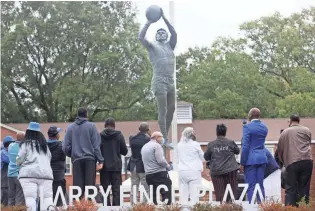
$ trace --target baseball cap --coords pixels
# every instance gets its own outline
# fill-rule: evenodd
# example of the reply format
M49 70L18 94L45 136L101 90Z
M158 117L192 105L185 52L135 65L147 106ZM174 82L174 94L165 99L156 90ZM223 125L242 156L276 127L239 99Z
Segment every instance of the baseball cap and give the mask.
M56 126L53 126L49 128L48 131L48 135L49 137L53 137L57 135L61 130L61 128L57 128Z

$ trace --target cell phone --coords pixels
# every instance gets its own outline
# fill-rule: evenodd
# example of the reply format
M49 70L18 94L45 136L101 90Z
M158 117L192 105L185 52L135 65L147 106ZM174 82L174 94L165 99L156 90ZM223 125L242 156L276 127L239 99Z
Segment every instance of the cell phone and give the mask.
M243 125L247 124L247 123L246 119L243 119L242 122Z

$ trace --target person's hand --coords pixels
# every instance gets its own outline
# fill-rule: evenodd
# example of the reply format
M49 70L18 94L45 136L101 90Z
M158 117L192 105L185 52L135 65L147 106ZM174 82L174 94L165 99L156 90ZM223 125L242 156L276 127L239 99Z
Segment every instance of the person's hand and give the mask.
M164 19L165 18L163 9L161 7L161 17Z
M244 166L240 165L240 169L239 169L242 174L244 171Z
M97 164L96 170L98 171L102 169L103 167L103 163L98 163L100 164Z

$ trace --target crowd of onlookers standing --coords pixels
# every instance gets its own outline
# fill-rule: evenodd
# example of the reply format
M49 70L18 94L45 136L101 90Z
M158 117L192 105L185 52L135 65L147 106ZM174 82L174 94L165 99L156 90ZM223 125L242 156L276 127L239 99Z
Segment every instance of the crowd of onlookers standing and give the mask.
M295 206L304 197L308 203L310 191L310 184L313 166L311 150L311 133L309 129L301 125L298 115L291 115L288 127L282 131L274 157L265 146L268 128L260 119L260 111L256 108L249 110L248 121L243 123L243 130L241 151L234 141L227 139L228 129L224 124L217 125L216 132L217 138L208 144L207 150L203 152L200 145L196 140L197 135L192 127L188 127L183 130L180 141L176 147L180 201L184 205L193 205L198 202L202 178L202 174L204 163L209 169L217 201L223 201L226 188L229 183L234 195L234 199L238 200L241 192L238 185L243 180L248 184L247 199L251 202L255 201L259 203L264 200L281 200L281 187L285 189L285 204ZM59 133L61 129L53 126L47 131L48 139L41 132L39 123L31 122L25 132L18 132L15 139L8 135L3 141L3 148L1 152L1 204L6 205L21 205L25 204L33 211L37 210L38 204L46 210L53 206L53 199L57 200L57 206L62 206L65 202L61 197L55 198L59 186L66 196L65 166L66 156L71 158L73 165L73 186L78 186L82 190L80 198L84 196L85 186L96 186L96 171L100 172L100 182L105 192L111 185L112 196L105 199L98 193L97 200L101 203L105 202L107 206L120 206L120 187L122 183L121 171L122 165L121 155L127 155L128 151L123 134L115 126L115 120L111 118L106 119L103 132L99 133L94 123L88 121L88 113L86 108L79 108L77 118L66 130L64 141L59 141ZM149 186L153 187L153 203L158 204L157 196L161 195L163 201L167 204L172 204L172 183L168 171L173 170L173 164L165 159L163 148L165 139L160 131L151 132L149 123L144 122L139 125L139 132L135 135L129 137L131 156L127 168L131 176L131 204L138 203L139 184L149 195ZM160 185L165 185L168 189L160 189L160 193L156 192ZM233 202L233 197L229 194L226 202ZM235 158L240 153L240 164ZM38 194L41 190L42 195L39 203ZM142 196L143 200L147 202L147 198Z

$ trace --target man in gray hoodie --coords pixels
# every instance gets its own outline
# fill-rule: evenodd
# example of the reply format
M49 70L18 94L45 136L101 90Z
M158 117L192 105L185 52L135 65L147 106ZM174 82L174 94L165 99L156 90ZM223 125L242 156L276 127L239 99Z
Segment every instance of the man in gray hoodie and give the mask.
M102 169L104 159L101 153L100 148L100 135L97 129L95 124L87 120L88 113L86 108L78 108L78 115L76 118L75 122L70 125L67 129L65 137L62 148L66 155L72 159L73 167L73 185L81 188L82 192L81 197L84 196L85 186L95 186L96 180L96 170ZM90 194L93 194L92 189ZM98 165L96 166L97 161Z

